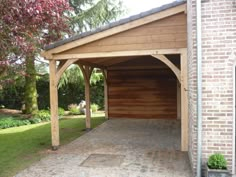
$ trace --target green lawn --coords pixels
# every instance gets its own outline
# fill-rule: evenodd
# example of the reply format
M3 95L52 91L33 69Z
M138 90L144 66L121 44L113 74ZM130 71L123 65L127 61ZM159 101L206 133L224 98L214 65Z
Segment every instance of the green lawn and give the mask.
M13 128L4 129L0 130L0 177L9 177L14 175L21 170L27 167L34 162L38 161L43 157L50 153L51 143L50 127L50 123L41 123L37 124L29 125ZM70 142L80 136L84 133L85 125L85 121L84 116L78 116L78 118L68 119L60 119L60 140L62 145ZM92 119L92 126L93 128L99 125L105 121L104 114L96 114Z

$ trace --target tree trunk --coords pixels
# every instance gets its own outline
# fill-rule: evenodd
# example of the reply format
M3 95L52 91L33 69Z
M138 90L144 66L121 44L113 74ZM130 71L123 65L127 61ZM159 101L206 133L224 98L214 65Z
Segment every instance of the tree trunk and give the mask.
M38 110L37 94L36 81L36 74L35 63L34 56L30 57L26 57L26 70L25 83L25 87L24 100L25 108L24 112L27 114L33 114L37 112Z

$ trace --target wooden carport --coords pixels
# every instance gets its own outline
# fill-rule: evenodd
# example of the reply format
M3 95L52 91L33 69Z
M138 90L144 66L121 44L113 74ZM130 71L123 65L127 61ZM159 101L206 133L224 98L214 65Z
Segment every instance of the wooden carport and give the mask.
M52 145L55 150L59 145L58 99L58 92L57 87L59 79L65 70L72 64L78 64L82 71L84 76L85 82L86 116L86 128L91 129L90 100L90 85L89 81L93 68L100 68L103 72L105 80L104 84L105 96L105 111L107 119L108 117L107 72L110 66L142 56L150 56L162 62L172 70L181 86L181 108L178 112L181 116L181 151L188 151L188 115L187 78L187 43L186 39L187 35L186 26L186 3L182 2L175 2L149 11L111 24L106 27L87 33L76 36L56 43L48 46L42 54L50 63L50 96L51 118ZM180 56L180 66L176 66L167 56L173 54Z

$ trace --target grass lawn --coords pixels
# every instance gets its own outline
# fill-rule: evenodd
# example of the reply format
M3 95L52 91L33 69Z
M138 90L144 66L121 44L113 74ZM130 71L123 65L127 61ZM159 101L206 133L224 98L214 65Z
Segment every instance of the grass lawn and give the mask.
M50 123L42 123L36 124L23 126L19 127L4 129L0 129L0 177L8 177L13 176L19 171L24 169L33 163L39 160L43 157L50 153L51 145ZM61 145L66 144L79 137L84 133L85 125L85 116L77 116L77 118L69 119L60 119L60 137ZM104 114L95 114L91 122L93 128L99 125L105 121ZM2 114L0 117L3 117Z

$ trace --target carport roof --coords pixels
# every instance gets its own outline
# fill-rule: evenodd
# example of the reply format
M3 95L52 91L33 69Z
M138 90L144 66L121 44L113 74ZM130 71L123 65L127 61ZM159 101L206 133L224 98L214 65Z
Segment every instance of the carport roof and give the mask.
M127 18L121 19L121 20L110 23L109 24L99 28L86 32L78 34L62 40L56 42L52 44L48 45L44 47L44 50L47 51L52 49L63 45L77 40L94 34L110 29L118 26L121 25L137 20L150 15L175 7L180 5L186 3L186 0L179 0L168 4L162 5L164 6L157 7L147 11L140 13L136 15L131 16Z

